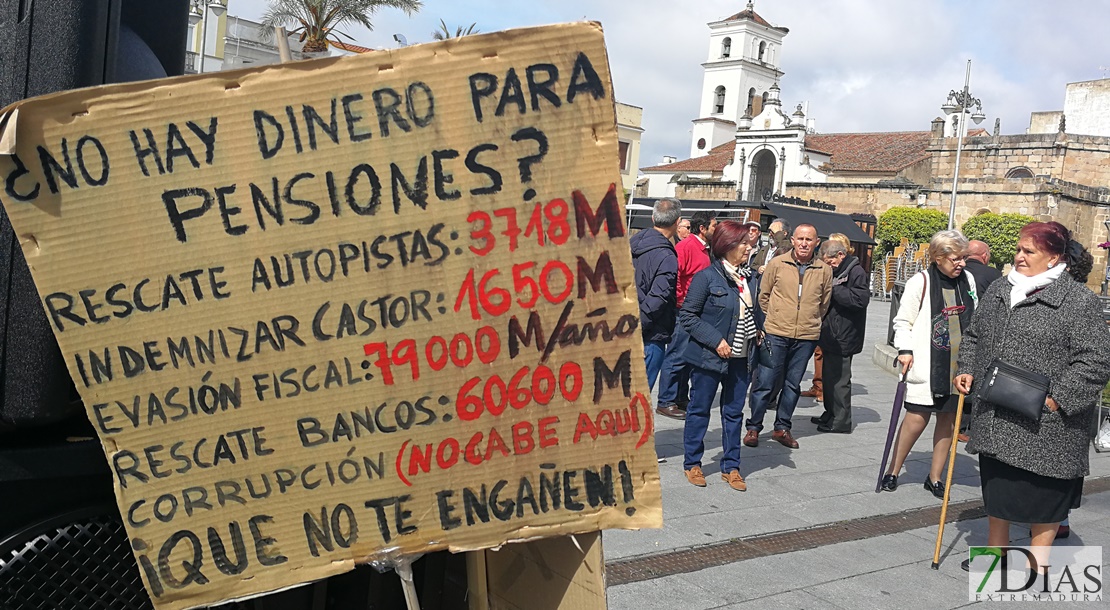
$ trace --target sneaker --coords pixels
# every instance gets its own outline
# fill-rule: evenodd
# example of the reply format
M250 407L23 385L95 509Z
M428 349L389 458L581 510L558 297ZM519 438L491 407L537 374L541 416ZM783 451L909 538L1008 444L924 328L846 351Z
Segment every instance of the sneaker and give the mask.
M737 491L746 491L747 488L744 480L737 470L734 470L727 473L721 473L722 480L728 483L731 488Z
M691 484L700 487L706 487L706 480L700 466L694 466L690 469L685 471L686 477Z

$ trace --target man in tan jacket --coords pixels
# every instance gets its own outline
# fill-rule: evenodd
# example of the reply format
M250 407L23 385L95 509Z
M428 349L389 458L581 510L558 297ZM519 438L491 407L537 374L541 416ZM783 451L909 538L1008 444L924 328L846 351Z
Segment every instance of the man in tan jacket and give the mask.
M800 382L820 338L822 320L830 304L832 269L814 255L819 241L816 228L808 224L801 224L794 230L791 251L776 256L767 263L760 284L758 302L766 317L764 345L759 349L770 349L770 366L759 365L756 370L751 399L751 417L746 421L747 432L743 441L746 446L758 446L758 438L774 388L782 386L772 439L789 448L798 448L798 444L791 434L791 419L800 394Z

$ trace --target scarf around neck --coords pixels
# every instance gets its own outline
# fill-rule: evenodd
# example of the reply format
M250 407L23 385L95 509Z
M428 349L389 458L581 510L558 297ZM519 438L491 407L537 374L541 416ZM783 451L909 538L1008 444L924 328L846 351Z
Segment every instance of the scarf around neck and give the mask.
M1011 309L1017 304L1027 299L1029 295L1059 279L1066 269L1066 265L1058 264L1054 267L1050 268L1046 271L1034 276L1026 276L1019 273L1013 268L1007 276L1007 280L1012 286L1010 294L1010 305Z
M750 268L746 266L734 266L725 259L721 259L722 266L726 272L736 284L739 290L739 305L736 331L732 345L732 357L746 357L748 343L756 337L756 329L752 307L752 299L747 280L751 274Z
M935 263L930 265L927 272L928 277L931 320L930 329L930 363L931 367L930 386L932 394L936 397L948 396L954 393L952 385L954 355L958 352L960 340L970 323L974 310L973 289L965 272L952 279L941 273ZM945 301L944 294L945 289L952 290L954 302L950 305Z

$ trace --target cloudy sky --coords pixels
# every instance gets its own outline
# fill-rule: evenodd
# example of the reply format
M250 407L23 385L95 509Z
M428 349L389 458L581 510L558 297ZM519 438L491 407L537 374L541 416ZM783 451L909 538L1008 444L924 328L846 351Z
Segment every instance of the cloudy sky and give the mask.
M988 129L1001 117L1003 133L1024 133L1032 111L1062 109L1065 83L1110 77L1110 37L1103 31L1110 20L1110 0L755 0L755 11L773 24L790 28L781 52L782 98L787 109L806 100L820 132L927 130L950 89L962 88L966 60L973 60L971 93L982 100ZM617 100L644 108L644 130L640 166L656 165L666 153L684 158L689 150L691 120L697 117L702 77L701 63L707 60L707 24L745 9L745 0L684 2L680 0L424 0L424 9L411 17L390 8L377 13L374 30L347 29L360 45L377 48L396 47L392 34L401 33L412 43L429 41L441 18L451 27L476 23L481 32L586 19L600 21L605 29ZM229 13L248 19L260 19L268 0L230 0Z

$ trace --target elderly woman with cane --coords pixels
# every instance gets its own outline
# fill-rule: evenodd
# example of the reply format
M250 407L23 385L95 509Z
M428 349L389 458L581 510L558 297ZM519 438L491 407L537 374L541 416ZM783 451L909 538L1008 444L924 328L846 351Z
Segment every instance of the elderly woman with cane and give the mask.
M983 296L959 355L959 375L954 382L959 392L975 395L968 452L979 455L981 486L989 522L988 547L1008 546L1010 522L1030 523L1033 547L1052 547L1059 522L1080 505L1084 478L1088 473L1089 433L1101 392L1110 377L1110 340L1098 299L1084 284L1093 264L1090 254L1057 222L1033 222L1021 229L1012 270L1004 281L995 281ZM1037 563L1044 565L1048 557L1036 556Z
M895 491L898 486L898 475L911 449L927 426L932 415L936 414L931 465L923 487L937 498L944 499L945 482L941 479L951 441L959 396L952 382L956 372L956 358L977 303L974 278L964 270L968 256L969 241L955 229L937 232L930 242L928 251L929 267L907 280L898 312L893 320L895 346L899 351L898 362L907 381L905 415L895 443L893 460L881 483L882 491Z

